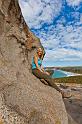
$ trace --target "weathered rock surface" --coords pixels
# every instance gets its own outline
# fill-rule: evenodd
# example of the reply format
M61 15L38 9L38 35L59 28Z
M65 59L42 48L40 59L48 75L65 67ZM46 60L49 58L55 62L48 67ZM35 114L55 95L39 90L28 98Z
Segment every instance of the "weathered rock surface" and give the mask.
M68 124L82 124L82 85L80 84L79 86L78 83L76 87L76 83L74 87L74 83L72 87L70 83L70 86L68 83L68 85L71 90L72 97L68 99L64 99L65 105L66 105L66 109L71 118L69 118L70 120L69 121L73 120L72 121L72 122Z
M4 124L32 124L68 124L68 120L67 115L63 101L61 95L55 89L43 84L42 83L42 82L33 75L32 76L31 69L31 59L36 50L37 47L42 46L39 39L33 35L30 31L23 18L20 9L19 5L17 0L0 0L0 115L3 116L2 119L3 117ZM8 118L6 115L4 120L4 114L5 114L8 109L9 111L7 112ZM14 118L15 114L18 121ZM9 120L8 116L12 119ZM12 121L13 118L16 121ZM5 105L4 106L4 107L1 106Z
M71 124L77 124L69 114L68 115L68 123Z

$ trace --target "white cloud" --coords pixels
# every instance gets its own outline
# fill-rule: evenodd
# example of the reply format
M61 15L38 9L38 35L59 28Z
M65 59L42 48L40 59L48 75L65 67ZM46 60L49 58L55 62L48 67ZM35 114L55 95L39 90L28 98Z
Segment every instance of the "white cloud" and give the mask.
M61 60L65 61L69 60L72 61L77 60L81 60L82 58L82 52L73 50L71 50L63 48L59 49L58 48L55 50L46 50L46 54L44 60L45 61L61 61ZM74 57L73 58L73 56L74 56Z
M66 0L68 4L68 5L73 6L78 6L82 1L82 0Z
M65 24L67 20L66 19L63 15L60 20L58 20L56 25L51 25L47 27L46 25L45 29L46 27L46 30L43 28L39 30L38 31L37 33L39 37L41 40L42 44L45 48L46 54L43 62L51 63L50 62L54 63L57 61L70 62L75 61L77 62L82 60L82 27L80 26L82 23L82 14L79 14L79 12L71 12L72 13L70 15L75 19L74 22L76 24L72 25L71 25L70 21L66 26L62 25ZM48 24L52 23L54 18L59 14L62 7L62 3L61 0L35 0L37 1L31 0L20 0L20 4L22 11L23 14L29 27L34 29L38 29L42 27L42 24L46 23ZM68 5L73 6L78 6L82 0L67 0ZM69 15L70 14L66 15L69 16Z
M82 25L82 14L80 14L80 21Z
M82 42L82 27L78 26L67 25L65 28L63 25L64 24L58 23L56 27L54 25L50 27L49 28L47 33L45 32L42 34L41 32L39 36L40 36L43 46L46 48L46 54L44 58L44 62L48 62L52 61L54 63L56 61L78 61L82 60L82 44L81 46ZM44 38L42 39L41 37L44 35L45 38L46 37L46 39Z
M35 0L37 1L32 0L28 0L24 1L25 0L19 0L20 5L22 10L23 16L24 14L25 19L28 24L30 28L35 28L37 29L41 27L41 24L46 23L52 23L55 16L56 17L59 13L61 9L62 5L62 4L61 0L51 0L53 1L47 0Z

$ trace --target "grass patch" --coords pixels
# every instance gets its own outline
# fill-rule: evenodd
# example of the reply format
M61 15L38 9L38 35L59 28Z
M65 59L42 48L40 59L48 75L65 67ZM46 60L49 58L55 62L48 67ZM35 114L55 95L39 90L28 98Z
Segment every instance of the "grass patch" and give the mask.
M53 78L54 82L57 83L69 83L82 84L82 75L78 76L73 76L60 78Z

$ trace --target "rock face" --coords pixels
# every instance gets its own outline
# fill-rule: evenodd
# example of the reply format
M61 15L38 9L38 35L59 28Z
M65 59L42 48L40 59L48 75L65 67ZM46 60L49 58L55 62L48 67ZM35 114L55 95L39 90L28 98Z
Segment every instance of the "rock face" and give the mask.
M68 99L64 99L64 104L65 102L66 109L69 115L71 116L72 120L72 122L68 124L82 124L82 84L77 84L77 87L75 83L75 86L74 83L72 87L71 84L66 85L69 86L67 87L71 89L71 91L72 97ZM75 123L73 123L73 121L74 119ZM67 119L70 119L71 122L71 119L69 118Z
M36 48L40 46L42 47L40 40L31 33L23 18L19 5L17 0L0 0L0 114L3 119L4 124L55 124L68 124L68 120L67 115L63 101L61 95L55 89L45 85L31 73L31 60L33 55L36 51ZM11 119L9 120L6 115L4 118L4 114L8 111L5 111L9 109L8 113L7 114ZM16 119L17 117L18 119L18 123ZM5 109L2 108L5 106ZM18 116L15 118L14 116ZM14 114L9 114L12 113Z

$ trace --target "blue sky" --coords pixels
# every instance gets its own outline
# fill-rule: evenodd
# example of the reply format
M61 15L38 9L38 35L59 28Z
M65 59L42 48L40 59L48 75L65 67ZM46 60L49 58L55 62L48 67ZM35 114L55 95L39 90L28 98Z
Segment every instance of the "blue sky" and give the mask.
M39 37L44 48L45 48L46 54L43 61L43 65L46 66L82 66L82 0L34 0L19 0L22 12L26 22L33 33L35 33L35 35Z

